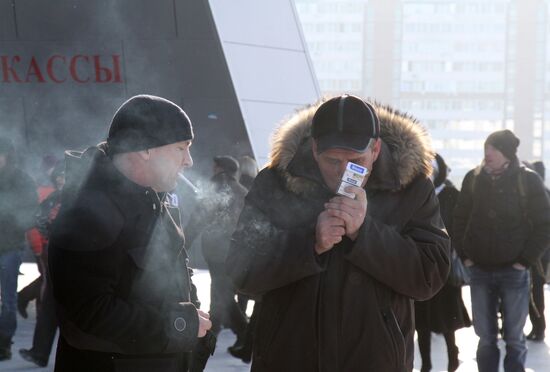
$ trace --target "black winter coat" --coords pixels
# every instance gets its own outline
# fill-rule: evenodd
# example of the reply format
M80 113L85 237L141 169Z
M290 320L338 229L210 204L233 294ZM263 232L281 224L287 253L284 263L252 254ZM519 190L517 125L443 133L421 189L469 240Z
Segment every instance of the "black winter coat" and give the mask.
M533 171L521 166L515 160L499 178L493 179L485 171L478 168L467 173L463 181L461 192L454 213L454 243L458 253L463 259L468 258L482 268L489 269L511 265L517 262L527 267L534 267L550 242L550 204L541 178ZM521 201L518 178L521 172L526 198L525 207Z
M89 175L73 202L64 194L61 210L54 224L49 249L49 264L61 333L55 367L55 372L95 372L152 371L181 372L187 370L188 357L197 342L198 318L195 306L191 302L192 285L186 263L187 259L182 231L178 226L178 212L152 190L135 184L119 173L102 151L95 149L87 152L83 157L93 154L91 169L80 159L80 168L89 169ZM71 190L71 175L68 170L66 190Z
M38 204L38 197L35 184L31 177L21 170L10 165L6 165L3 169L0 169L0 254L6 251L23 249L25 245L25 232L29 229L33 227L35 214Z
M247 196L227 262L227 268L241 292L254 296L262 296L262 305L255 337L252 372L316 372L411 371L413 366L414 313L412 299L426 299L434 295L445 282L449 268L449 240L440 217L437 199L431 182L427 176L430 160L430 152L423 142L423 133L408 119L378 106L384 144L367 185L368 212L355 243L347 238L326 253L318 257L314 252L316 220L324 205L334 194L325 187L318 168L312 156L308 129L315 106L299 113L281 128L275 137L271 164L258 175L250 192Z
M440 333L451 332L461 328L470 326L471 322L462 298L462 288L454 286L447 282L441 290L432 298L426 301L415 302L416 329ZM452 225L454 208L460 192L447 180L443 189L438 195L438 199L440 204L440 212L446 227L450 229Z

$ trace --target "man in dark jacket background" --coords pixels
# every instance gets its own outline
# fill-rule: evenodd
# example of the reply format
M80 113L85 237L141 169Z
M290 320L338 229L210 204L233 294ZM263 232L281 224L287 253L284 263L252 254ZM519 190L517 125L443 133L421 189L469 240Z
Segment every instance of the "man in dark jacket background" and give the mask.
M444 285L449 269L449 238L444 230L433 185L429 178L433 156L426 133L412 118L385 107L371 105L354 96L343 95L305 109L283 124L273 138L270 164L259 173L247 197L227 260L227 267L238 288L250 296L263 296L254 343L252 371L348 372L371 371L411 371L413 367L413 347L414 322L412 299L428 299ZM336 194L348 160L368 168L369 174L360 187L349 187L347 191L355 194L354 200Z
M189 150L193 136L191 122L181 108L169 101L158 97L142 95L131 98L120 107L112 120L106 144L89 149L78 158L67 158L66 182L59 215L55 222L49 248L49 264L61 333L57 351L55 372L146 371L180 372L189 370L190 353L211 326L208 315L198 309L188 268L183 234L179 224L179 214L167 192L175 188L179 172L193 164Z
M26 245L25 232L33 225L35 212L38 205L38 197L35 184L31 177L16 166L15 149L12 143L8 138L0 137L0 284L1 302L0 325L0 361L10 359L12 338L16 330L17 288L19 269L21 262L21 252Z
M532 326L530 333L526 337L526 339L531 341L540 342L544 341L546 325L545 314L545 302L544 287L546 283L546 277L548 266L550 262L550 247L547 247L540 259L540 267L531 268L531 299L529 306L529 316ZM523 164L528 168L536 172L544 182L545 178L545 167L543 161L537 161L529 162L523 161ZM550 190L546 187L546 193L550 198Z
M210 304L210 312L212 324L212 332L217 335L223 327L231 329L236 335L238 340L242 338L247 325L247 317L235 301L236 290L226 272L225 263L232 235L235 230L238 218L243 206L247 190L238 181L239 164L236 159L228 155L213 157L213 175L210 180L209 186L199 201L195 214L187 227L189 242L192 243L197 236L201 235L201 243L202 253L208 266L211 279Z
M504 370L508 372L515 371L524 371L527 353L523 331L529 307L529 268L534 268L550 241L550 204L542 181L536 173L520 166L516 153L520 140L509 130L500 130L489 135L485 143L485 156L482 165L466 174L454 213L454 241L457 252L471 271L471 296L474 330L480 338L477 351L478 368L482 372L495 372L499 371L498 324L498 310L502 315L503 337L506 344L506 355L504 359Z

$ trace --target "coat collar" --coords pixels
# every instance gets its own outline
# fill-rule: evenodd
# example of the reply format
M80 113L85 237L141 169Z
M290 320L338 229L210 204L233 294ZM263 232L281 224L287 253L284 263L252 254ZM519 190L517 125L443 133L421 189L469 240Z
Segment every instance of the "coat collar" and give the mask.
M106 191L111 197L113 201L123 210L125 214L141 213L144 208L153 210L160 210L161 204L166 193L157 193L149 187L145 187L137 184L126 177L115 167L111 159L106 153L101 143L100 145L91 147L82 152L76 152L66 153L66 164L68 185L79 181L77 179L85 179L81 187L81 189Z
M519 172L520 172L521 168L526 168L520 164L518 159L513 159L508 165L505 170L497 175L492 175L487 171L485 165L484 167L484 162L478 167L479 169L478 173L482 173L486 177L497 180L500 179L504 180L514 176Z

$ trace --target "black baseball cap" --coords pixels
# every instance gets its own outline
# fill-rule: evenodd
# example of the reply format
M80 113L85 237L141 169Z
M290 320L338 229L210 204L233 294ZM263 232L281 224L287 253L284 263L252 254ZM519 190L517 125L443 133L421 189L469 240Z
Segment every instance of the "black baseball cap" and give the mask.
M321 153L329 149L338 148L361 152L366 151L371 139L380 137L380 123L374 107L357 96L349 95L342 95L328 100L319 106L312 120L312 137L316 140L317 146L317 151Z

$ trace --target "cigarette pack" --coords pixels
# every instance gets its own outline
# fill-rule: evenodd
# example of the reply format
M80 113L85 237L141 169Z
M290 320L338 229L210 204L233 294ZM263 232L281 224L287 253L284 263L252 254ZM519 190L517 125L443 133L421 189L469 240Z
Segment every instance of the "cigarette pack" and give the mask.
M346 169L342 177L340 185L337 194L351 198L355 198L355 194L346 192L345 189L348 186L354 186L361 187L365 176L368 174L368 169L352 162L348 162Z

